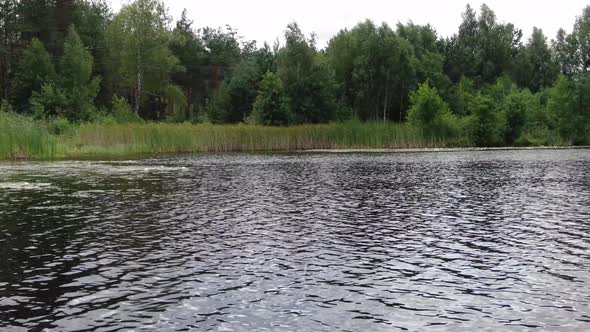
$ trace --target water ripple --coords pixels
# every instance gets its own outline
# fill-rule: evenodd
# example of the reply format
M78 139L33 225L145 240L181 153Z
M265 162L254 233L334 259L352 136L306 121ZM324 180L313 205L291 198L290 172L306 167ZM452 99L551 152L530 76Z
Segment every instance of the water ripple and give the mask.
M255 155L233 154L112 162L0 163L0 330L200 330L277 331L506 330L544 330L587 331L590 325L590 152L585 150L567 151L486 152L386 155Z

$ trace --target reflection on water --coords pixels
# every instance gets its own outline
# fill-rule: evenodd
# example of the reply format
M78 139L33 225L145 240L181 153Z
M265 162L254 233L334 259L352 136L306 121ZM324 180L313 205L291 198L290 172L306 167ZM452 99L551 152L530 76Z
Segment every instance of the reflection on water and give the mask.
M279 331L306 330L322 331L345 330L351 331L516 329L589 330L590 318L590 151L485 152L383 155L214 155L121 162L0 163L0 329L110 330L120 329Z

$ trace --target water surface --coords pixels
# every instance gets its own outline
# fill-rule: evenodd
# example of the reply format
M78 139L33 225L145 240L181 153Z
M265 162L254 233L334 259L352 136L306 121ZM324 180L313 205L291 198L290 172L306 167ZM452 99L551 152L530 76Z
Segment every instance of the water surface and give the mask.
M0 163L0 330L110 331L114 330L359 331L432 330L545 330L586 331L590 329L590 150L564 151L514 151L405 154L297 155L208 155L110 162Z

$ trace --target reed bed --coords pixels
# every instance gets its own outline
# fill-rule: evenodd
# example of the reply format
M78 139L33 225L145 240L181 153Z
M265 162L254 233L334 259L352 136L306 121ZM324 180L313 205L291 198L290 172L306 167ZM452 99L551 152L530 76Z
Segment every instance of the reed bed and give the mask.
M228 125L156 123L88 123L73 127L66 134L56 135L51 134L46 123L36 121L29 117L15 114L0 112L0 160L31 159L50 159L100 157L112 157L132 155L179 153L216 152L296 151L318 149L387 149L452 147L459 145L450 140L425 138L419 130L406 124L353 122L283 127L273 127L249 125Z
M136 124L85 124L80 126L71 137L64 140L67 155L72 156L171 153L210 152L271 151L294 151L316 149L413 148L449 147L450 143L443 139L425 139L420 131L408 125L388 123L350 123L307 125L288 127L271 127L247 125L203 125L158 123Z
M0 112L0 160L13 159L11 160L26 159L50 159L55 157L57 153L57 141L55 137L51 136L43 125L29 117L7 112Z

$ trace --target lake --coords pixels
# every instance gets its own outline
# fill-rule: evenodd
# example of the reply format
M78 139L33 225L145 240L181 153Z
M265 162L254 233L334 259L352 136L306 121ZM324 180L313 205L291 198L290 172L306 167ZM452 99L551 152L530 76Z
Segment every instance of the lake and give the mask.
M128 161L80 161L0 163L0 330L110 331L115 330L315 331L478 330L545 330L586 331L590 329L590 151L586 150L378 154L233 154L180 156Z

